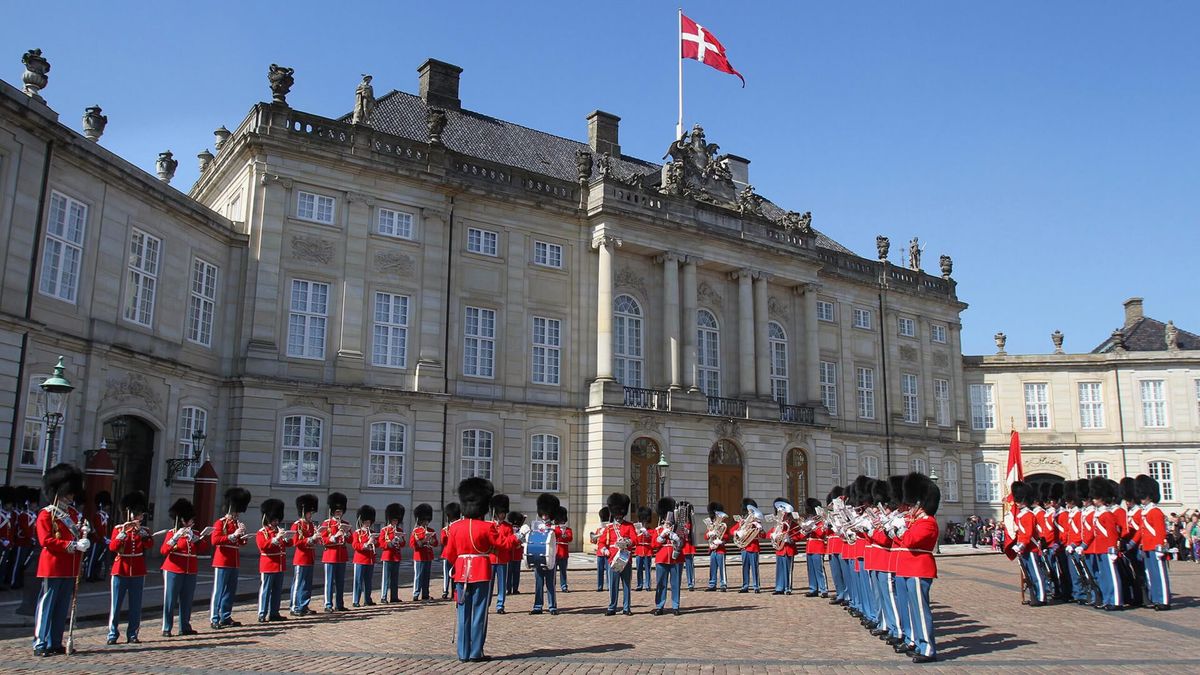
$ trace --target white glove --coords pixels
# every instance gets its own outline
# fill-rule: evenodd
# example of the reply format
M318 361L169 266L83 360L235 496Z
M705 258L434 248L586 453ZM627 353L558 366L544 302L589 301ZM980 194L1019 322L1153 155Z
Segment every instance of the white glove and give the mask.
M1074 546L1072 545L1068 545L1064 548L1068 554L1070 554L1074 553Z
M1024 545L1020 543L1016 543L1013 548L1014 552L1018 554L1022 553L1024 546Z
M319 540L319 535L313 535L307 539L307 543L311 546L315 545Z
M88 539L81 539L71 542L75 545L75 549L82 553L88 551L92 542Z
M127 534L124 528L123 528L118 532L117 537L117 541L122 541L126 539L127 535Z

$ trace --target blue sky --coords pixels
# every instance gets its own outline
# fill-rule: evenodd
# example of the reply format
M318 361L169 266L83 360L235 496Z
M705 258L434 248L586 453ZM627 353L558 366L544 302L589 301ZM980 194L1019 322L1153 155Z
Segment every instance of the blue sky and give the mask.
M971 305L963 315L964 353L991 353L995 331L1007 332L1009 353L1051 352L1050 332L1063 330L1068 351L1089 351L1122 322L1122 300L1144 295L1147 314L1199 333L1197 255L1200 245L1197 204L1200 151L1200 4L1185 2L776 2L736 3L699 0L686 3L685 13L717 34L748 85L693 61L685 62L685 125L700 122L723 150L751 159L751 183L784 208L814 212L814 225L858 253L874 258L874 235L891 236L894 262L912 235L927 243L925 268L936 272L939 253L953 255L959 297ZM85 106L99 103L111 120L101 144L150 171L157 153L170 148L182 162L174 185L186 190L196 176L195 153L212 145L212 129L237 126L253 103L270 98L264 73L271 62L295 67L297 82L288 101L296 108L331 116L349 111L360 73L373 73L377 96L394 89L416 92L416 67L429 56L463 66L462 100L469 109L572 138L586 139L586 114L597 107L621 116L621 145L626 153L657 161L673 137L676 118L676 3L624 0L607 2L423 3L117 3L89 12L72 3L42 3L39 20L2 22L0 78L19 86L23 50L40 46L53 65L45 98L75 130Z

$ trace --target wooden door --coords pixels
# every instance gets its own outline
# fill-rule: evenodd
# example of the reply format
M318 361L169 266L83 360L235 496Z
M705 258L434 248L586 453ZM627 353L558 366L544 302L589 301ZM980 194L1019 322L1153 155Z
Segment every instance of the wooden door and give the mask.
M793 506L798 511L803 512L805 499L807 498L807 457L805 451L799 448L791 448L788 453L786 470L787 478L787 495Z
M709 456L709 501L719 501L730 514L740 513L743 494L743 469L740 451L732 441L720 440L713 446Z

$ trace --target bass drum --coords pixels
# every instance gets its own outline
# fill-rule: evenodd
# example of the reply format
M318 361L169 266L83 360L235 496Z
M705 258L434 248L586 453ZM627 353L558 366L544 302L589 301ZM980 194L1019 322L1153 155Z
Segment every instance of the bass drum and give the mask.
M619 550L610 562L610 569L619 574L629 565L632 556L629 550Z
M556 561L557 548L553 529L534 530L529 533L525 548L525 555L528 568L533 569L554 569Z

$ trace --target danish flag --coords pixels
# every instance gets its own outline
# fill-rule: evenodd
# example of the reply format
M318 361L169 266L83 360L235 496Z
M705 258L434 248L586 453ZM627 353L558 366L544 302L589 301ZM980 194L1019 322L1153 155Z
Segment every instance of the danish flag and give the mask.
M1005 481L1006 485L1006 492L1003 502L1003 522L1005 529L1005 539L1004 552L1010 560L1015 558L1017 554L1012 548L1016 541L1016 517L1019 507L1013 498L1011 491L1012 484L1024 479L1020 441L1018 432L1012 429L1010 437L1010 444Z
M681 14L680 18L681 36L681 58L688 58L697 60L724 73L736 75L742 82L743 88L745 84L744 77L732 67L725 53L725 48L712 33L686 16Z

